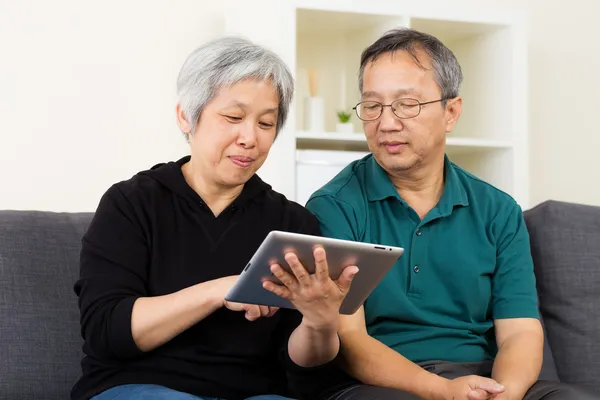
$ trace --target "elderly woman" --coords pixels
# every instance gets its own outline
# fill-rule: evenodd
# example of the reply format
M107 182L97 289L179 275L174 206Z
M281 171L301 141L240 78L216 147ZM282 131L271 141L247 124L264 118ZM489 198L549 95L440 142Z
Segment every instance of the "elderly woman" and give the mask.
M310 386L328 378L322 371L332 365L340 347L337 331L339 307L358 268L348 267L337 282L324 273L308 274L293 253L285 255L295 274L289 274L276 264L271 270L286 286L264 285L266 289L291 300L299 311L225 302L224 297L260 243L272 229L319 235L318 221L310 212L278 193L256 175L286 118L293 91L293 79L282 61L272 52L239 38L225 38L209 42L192 53L182 67L178 80L179 101L176 110L178 125L189 141L191 155L174 162L159 164L109 188L101 200L94 218L82 241L80 278L74 287L79 299L84 346L83 375L72 390L72 399L246 399L274 399L289 396L317 398ZM319 271L327 271L324 249L316 249L315 258Z

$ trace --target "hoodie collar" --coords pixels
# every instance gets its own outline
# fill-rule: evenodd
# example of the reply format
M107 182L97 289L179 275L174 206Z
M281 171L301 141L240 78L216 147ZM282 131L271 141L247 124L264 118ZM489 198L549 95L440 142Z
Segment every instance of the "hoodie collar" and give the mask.
M156 180L174 193L196 204L204 204L204 200L191 188L185 179L181 167L191 160L191 156L187 155L176 161L172 161L167 163L161 163L154 166L151 169L140 173ZM271 186L264 182L258 175L254 174L244 185L241 194L231 203L238 207L242 206L256 197L263 192L271 189Z

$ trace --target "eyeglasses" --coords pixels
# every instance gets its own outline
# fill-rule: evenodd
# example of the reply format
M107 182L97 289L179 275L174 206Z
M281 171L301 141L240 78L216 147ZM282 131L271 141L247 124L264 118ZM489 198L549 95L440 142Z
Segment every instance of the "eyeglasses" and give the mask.
M378 119L381 115L384 107L391 107L392 111L398 118L407 119L416 117L421 113L421 106L447 100L445 97L437 100L426 102L419 102L418 100L410 98L402 98L396 100L390 104L386 105L376 101L367 101L359 102L353 109L356 113L359 119L366 121L370 121Z

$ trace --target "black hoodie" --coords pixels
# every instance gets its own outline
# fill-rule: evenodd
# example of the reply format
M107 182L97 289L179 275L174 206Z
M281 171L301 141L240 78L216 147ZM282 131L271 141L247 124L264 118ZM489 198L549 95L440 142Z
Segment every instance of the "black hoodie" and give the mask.
M300 322L301 316L297 311L280 309L273 317L250 322L246 320L243 312L235 312L222 308L152 352L142 353L134 343L131 331L131 314L136 298L169 294L198 283L240 273L267 234L272 230L280 230L320 235L318 221L309 211L274 191L255 174L246 184L241 194L216 218L196 192L186 183L180 167L189 160L189 155L178 161L161 164L114 185L103 195L92 222L83 238L80 262L80 278L75 285L81 313L81 330L84 340L83 375L72 390L72 399L86 399L116 385L135 383L152 383L200 396L239 399L261 394L274 394L318 398L305 383L319 386L318 377L325 378L323 369L333 368L331 364L314 369L304 369L293 364L287 353L287 339ZM288 387L297 388L290 394Z

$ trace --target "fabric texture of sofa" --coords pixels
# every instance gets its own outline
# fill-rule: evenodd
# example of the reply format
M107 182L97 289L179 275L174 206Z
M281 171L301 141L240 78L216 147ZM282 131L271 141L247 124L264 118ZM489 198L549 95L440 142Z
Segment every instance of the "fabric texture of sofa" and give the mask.
M93 215L89 213L55 213L35 211L0 211L0 399L63 400L69 398L70 389L79 376L82 340L80 334L78 307L73 285L77 278L80 241ZM600 392L600 343L598 336L600 321L600 207L588 206L550 201L525 212L525 217L530 232L540 303L547 336L545 363L541 377L585 385Z

